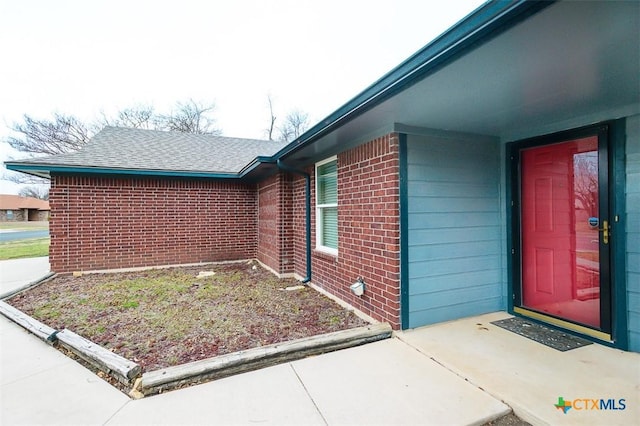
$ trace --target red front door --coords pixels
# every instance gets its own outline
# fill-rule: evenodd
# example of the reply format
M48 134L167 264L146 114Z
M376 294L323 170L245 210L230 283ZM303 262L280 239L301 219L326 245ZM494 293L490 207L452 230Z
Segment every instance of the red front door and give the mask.
M601 309L601 246L608 243L608 232L603 232L607 227L605 215L600 212L599 142L597 135L551 144L522 149L520 153L521 181L521 307L597 329L602 328Z

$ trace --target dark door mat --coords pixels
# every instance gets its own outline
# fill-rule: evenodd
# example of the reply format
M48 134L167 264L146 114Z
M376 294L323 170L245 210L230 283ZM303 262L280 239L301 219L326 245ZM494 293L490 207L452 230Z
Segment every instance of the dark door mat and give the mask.
M594 343L593 342L553 329L544 326L518 317L511 318L490 322L492 324L530 339L560 351L567 351Z

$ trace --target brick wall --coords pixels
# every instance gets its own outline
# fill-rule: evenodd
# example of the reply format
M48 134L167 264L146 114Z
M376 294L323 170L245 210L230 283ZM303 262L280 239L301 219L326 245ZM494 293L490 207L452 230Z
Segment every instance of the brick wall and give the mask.
M24 221L26 220L24 212L24 210L20 209L14 209L10 211L12 212L11 217L9 219L8 210L0 210L0 221L4 222L7 221L15 222L18 221ZM47 219L42 219L45 220Z
M279 274L293 273L293 228L291 223L293 214L292 209L292 202L291 179L289 175L284 173L280 173L258 184L258 236L257 259Z
M305 211L305 180L299 176L279 173L254 186L235 182L129 178L53 176L50 197L52 212L50 227L52 239L50 254L52 270L58 272L257 258L280 274L295 272L302 277L306 275ZM312 254L312 282L377 319L391 323L394 328L400 328L399 143L397 134L391 134L338 154L338 257L314 250ZM307 168L312 178L312 247L315 247L315 186L314 165ZM360 276L366 281L366 293L361 297L353 296L348 287Z
M293 208L291 214L291 220L294 272L301 277L306 277L307 273L306 268L306 224L305 220L306 216L305 207L305 179L297 174L293 179L291 186ZM315 247L315 186L314 167L311 166L303 170L311 175L311 213L312 217L311 224L312 241L311 248ZM312 267L314 266L312 261Z
M338 155L338 257L313 250L312 258L312 282L316 284L378 320L388 322L396 329L400 328L400 228L399 205L399 140L397 134L389 134ZM297 274L305 276L304 208L295 208L293 212L293 222L295 270ZM304 179L295 178L293 185L293 206L304 206ZM366 285L365 295L358 297L350 292L349 287L359 276L364 278ZM315 208L312 214L313 242L311 247L315 247ZM311 174L313 187L314 167L306 169ZM315 191L311 206L315 206Z
M234 182L156 179L147 178L80 177L53 175L51 181L50 201L52 210L50 225L51 240L50 255L51 269L56 272L190 263L255 258L257 242L257 199L255 186Z

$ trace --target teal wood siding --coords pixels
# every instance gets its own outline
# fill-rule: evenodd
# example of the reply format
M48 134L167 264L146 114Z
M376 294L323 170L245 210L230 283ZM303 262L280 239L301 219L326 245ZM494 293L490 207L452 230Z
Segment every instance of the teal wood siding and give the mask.
M409 328L504 309L503 262L502 246L503 224L500 196L501 173L498 141L484 137L450 136L440 134L432 136L407 136L407 149L408 291Z
M626 172L626 193L627 223L627 290L628 312L627 324L629 336L629 349L640 353L640 116L635 116L627 119Z

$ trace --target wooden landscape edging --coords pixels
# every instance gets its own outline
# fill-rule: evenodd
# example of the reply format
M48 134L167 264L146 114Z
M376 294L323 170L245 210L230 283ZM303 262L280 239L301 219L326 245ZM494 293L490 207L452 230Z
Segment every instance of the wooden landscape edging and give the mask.
M140 365L121 356L67 329L65 329L56 335L58 342L64 347L99 369L115 378L123 384L131 384L140 374L142 370Z
M0 301L0 313L9 319L46 342L53 343L50 337L54 334L56 330L38 321L3 301Z
M135 384L131 394L142 396L151 395L178 388L187 385L200 383L308 357L381 340L391 337L393 328L387 323L381 323L259 347L153 371L142 374L140 365L108 350L67 329L59 331L46 325L8 304L0 299L0 313L44 341L50 344L59 344L103 372L115 378L125 385Z
M139 392L146 396L178 388L185 385L194 384L229 376L311 356L381 340L391 337L392 329L388 323L380 323L362 327L316 336L294 340L246 350L144 373L140 380L136 382L133 392Z
M51 344L58 343L95 367L125 384L131 384L133 380L139 376L142 368L137 364L98 345L86 339L67 329L58 331L42 323L3 301L0 301L0 313L46 342Z

